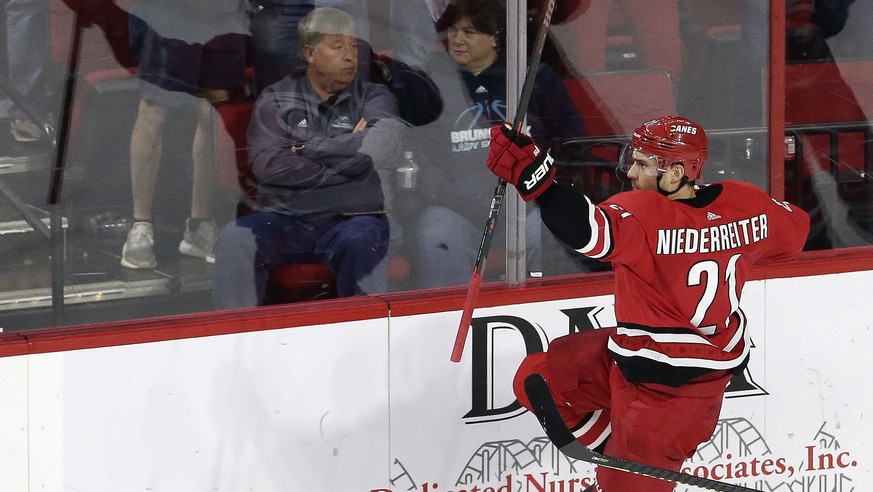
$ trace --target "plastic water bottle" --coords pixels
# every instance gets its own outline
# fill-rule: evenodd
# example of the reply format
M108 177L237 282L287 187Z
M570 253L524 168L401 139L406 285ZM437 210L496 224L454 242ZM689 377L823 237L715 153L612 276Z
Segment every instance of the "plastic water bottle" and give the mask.
M419 167L414 160L412 151L404 151L404 157L403 161L397 169L397 183L399 188L403 190L414 190L417 186L417 182Z
M757 140L753 138L745 138L744 143L744 160L753 163L757 163L759 156L759 144Z

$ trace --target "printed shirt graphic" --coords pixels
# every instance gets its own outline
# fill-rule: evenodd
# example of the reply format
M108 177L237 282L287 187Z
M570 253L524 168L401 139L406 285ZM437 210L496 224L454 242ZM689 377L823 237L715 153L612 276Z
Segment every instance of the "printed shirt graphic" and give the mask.
M694 204L709 203L701 207L671 201L657 192L629 192L616 195L597 207L590 207L589 222L594 232L590 242L579 251L591 257L612 262L615 273L617 333L610 339L609 349L630 381L678 384L710 371L734 369L744 364L750 350L745 316L740 306L740 295L751 266L759 260L791 258L801 251L809 230L809 216L799 208L775 201L758 188L743 182L727 181L702 189Z
M473 105L465 109L456 119L450 134L453 152L468 152L488 148L490 141L490 128L493 124L507 120L505 100L501 99L491 99L492 94L484 85L480 85L473 92Z

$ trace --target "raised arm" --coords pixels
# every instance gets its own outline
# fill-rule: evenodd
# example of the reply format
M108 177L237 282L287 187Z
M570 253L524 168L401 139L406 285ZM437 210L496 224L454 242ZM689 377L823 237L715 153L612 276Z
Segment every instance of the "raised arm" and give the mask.
M555 171L553 160L547 151L541 150L533 140L526 134L513 135L512 130L505 125L497 125L492 128L492 139L486 164L498 177L515 186L524 200L529 201L535 199L540 207L544 223L559 239L574 249L580 249L589 243L592 233L590 218L590 209L594 206L587 197L561 186L553 181Z

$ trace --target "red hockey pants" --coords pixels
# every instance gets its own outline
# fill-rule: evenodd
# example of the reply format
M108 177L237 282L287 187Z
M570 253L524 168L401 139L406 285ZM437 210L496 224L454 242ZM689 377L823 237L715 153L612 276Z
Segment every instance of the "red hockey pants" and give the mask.
M685 460L692 456L698 445L711 437L717 423L726 386L731 377L731 373L720 373L701 378L677 388L658 384L633 384L626 380L607 352L607 338L615 329L599 329L576 333L556 339L549 346L548 352L532 354L524 359L514 379L514 391L520 403L527 408L531 407L524 391L524 379L534 371L543 375L568 426L573 428L587 418L607 420L612 432L604 452L609 456L630 460L679 472ZM603 492L627 492L631 491L668 492L673 490L674 483L605 468L596 468L597 482ZM579 437L580 442L590 446L594 432ZM591 412L603 411L591 418Z

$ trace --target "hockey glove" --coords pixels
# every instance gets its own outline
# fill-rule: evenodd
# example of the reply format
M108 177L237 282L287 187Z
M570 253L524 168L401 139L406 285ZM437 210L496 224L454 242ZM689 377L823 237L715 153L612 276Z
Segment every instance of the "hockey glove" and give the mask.
M521 133L516 134L508 123L493 126L491 130L491 140L487 163L490 170L497 176L516 187L521 197L526 201L530 201L541 195L551 183L556 171L553 158L547 152L543 152L528 135Z

